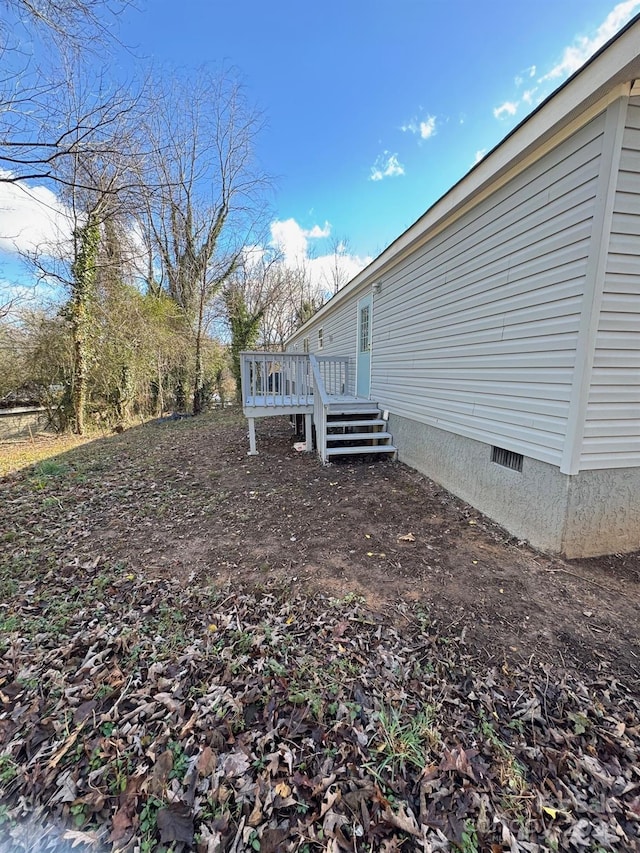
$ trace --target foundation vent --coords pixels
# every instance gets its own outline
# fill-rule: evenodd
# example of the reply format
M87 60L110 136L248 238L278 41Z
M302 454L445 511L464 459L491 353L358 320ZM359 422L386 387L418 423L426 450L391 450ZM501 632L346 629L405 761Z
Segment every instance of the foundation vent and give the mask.
M522 472L523 460L523 455L499 447L493 446L492 448L491 461L504 467L520 472Z

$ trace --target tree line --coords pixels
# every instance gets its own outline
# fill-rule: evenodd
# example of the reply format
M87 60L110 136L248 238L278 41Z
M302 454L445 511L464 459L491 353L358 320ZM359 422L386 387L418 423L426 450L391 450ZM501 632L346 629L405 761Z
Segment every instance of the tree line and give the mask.
M200 413L210 400L230 396L239 380L239 351L256 347L281 349L288 335L321 304L304 265L292 270L274 250L264 248L272 182L255 156L263 118L249 102L237 72L229 68L188 73L149 73L143 81L115 81L99 60L113 48L112 27L125 3L91 0L0 0L7 14L0 28L0 55L7 70L0 84L0 182L14 184L27 194L35 184L55 189L62 221L58 236L24 252L32 274L58 295L54 307L20 308L10 287L0 302L0 402L28 392L48 408L53 425L83 434L90 419L116 426L133 417L172 411Z

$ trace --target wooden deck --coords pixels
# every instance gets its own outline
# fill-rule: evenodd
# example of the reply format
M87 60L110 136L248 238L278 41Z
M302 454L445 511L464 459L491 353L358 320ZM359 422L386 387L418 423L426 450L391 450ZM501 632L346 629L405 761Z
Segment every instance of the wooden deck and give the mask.
M301 399L298 395L274 394L270 395L248 395L243 400L243 411L246 417L265 417L283 415L313 413L313 395L307 395Z
M391 435L384 429L386 422L375 402L346 393L349 388L349 359L345 357L323 357L294 353L242 352L241 366L243 413L248 418L250 455L257 455L255 424L256 419L285 415L304 415L305 450L312 451L314 441L322 462L327 462L330 456L364 453L395 454L396 449L391 443Z
M313 395L308 395L308 402L302 401L295 395L281 395L249 395L243 401L243 411L246 417L263 417L293 414L303 414L314 412ZM350 412L360 409L370 409L373 404L369 399L346 395L331 395L329 405L330 411L336 413L343 411Z

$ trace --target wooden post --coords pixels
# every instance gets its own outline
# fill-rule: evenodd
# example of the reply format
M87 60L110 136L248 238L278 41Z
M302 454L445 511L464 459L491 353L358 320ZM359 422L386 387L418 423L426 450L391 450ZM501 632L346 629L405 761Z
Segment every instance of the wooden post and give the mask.
M253 417L249 417L248 420L249 427L249 431L250 449L247 455L258 455L256 448L255 424L255 420Z
M305 413L305 437L306 441L305 448L305 452L312 452L313 448L312 423L312 417L310 413Z

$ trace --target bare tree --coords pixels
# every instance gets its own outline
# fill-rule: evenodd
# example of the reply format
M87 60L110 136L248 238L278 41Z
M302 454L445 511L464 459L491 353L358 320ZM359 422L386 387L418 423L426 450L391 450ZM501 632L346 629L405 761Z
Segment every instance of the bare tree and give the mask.
M106 276L109 266L117 265L120 276L125 265L122 256L111 251L116 221L122 230L132 226L138 179L138 153L135 130L140 121L137 98L127 99L123 92L110 103L103 115L108 118L94 126L82 126L83 117L92 112L95 103L100 97L95 78L87 77L70 79L58 107L66 117L65 126L73 127L75 138L83 137L83 142L53 160L50 166L60 188L68 225L67 234L61 234L57 245L43 247L27 254L32 266L41 277L55 280L67 290L68 298L64 311L71 330L74 357L68 396L75 430L79 435L84 432L93 344L94 310L98 280Z
M28 29L36 28L44 31L47 36L57 39L60 44L87 48L87 38L103 37L112 38L104 18L116 16L128 2L109 2L109 0L2 0L1 4L5 9L9 18L0 27L0 33L10 28L14 29L18 23Z
M263 252L249 252L244 254L241 262L225 286L224 295L227 324L231 337L232 353L257 346L262 349L276 351L284 349L285 341L299 326L310 310L314 312L323 303L312 283L308 268L302 262L294 267L289 266L281 255L267 250ZM236 366L235 373L240 369Z
M148 194L148 223L160 273L160 286L181 309L190 344L176 378L176 408L186 411L190 377L195 415L202 409L204 384L202 352L209 321L209 307L213 298L237 266L244 246L261 218L263 191L268 182L253 160L253 144L261 125L260 116L249 106L237 78L230 72L212 73L204 69L196 80L176 81L172 87L165 86L157 93L145 132L153 151L143 183L157 189Z
M335 295L338 291L348 283L350 276L346 265L346 261L350 253L348 239L344 237L334 237L331 242L331 264L328 271L323 276L329 292L331 295Z
M64 109L67 80L76 76L76 70L88 53L113 39L113 22L128 0L0 0L7 16L0 23L0 176L0 182L15 182L33 179L62 182L58 161L77 152L88 153L99 128L109 124L112 117L122 106L121 99L102 84L92 103L70 123Z

